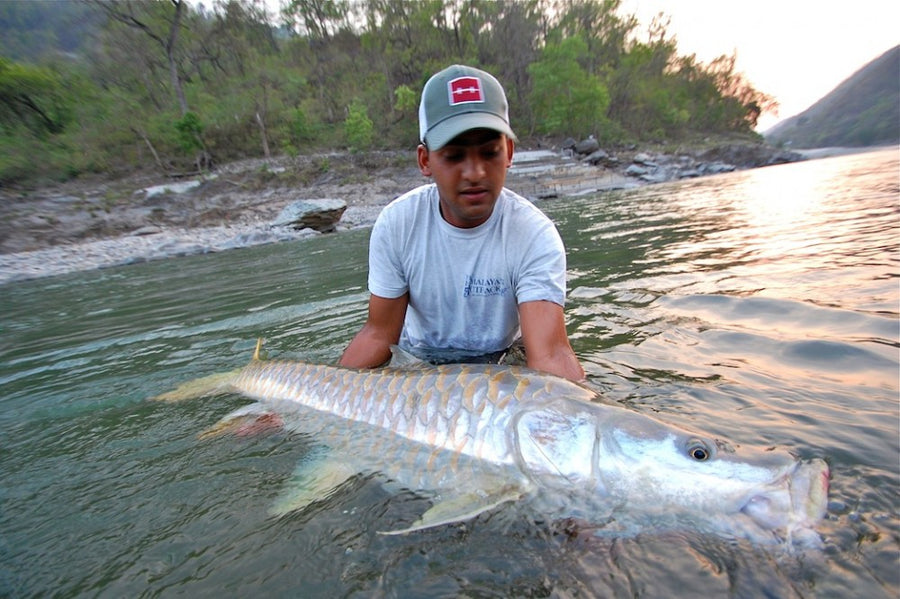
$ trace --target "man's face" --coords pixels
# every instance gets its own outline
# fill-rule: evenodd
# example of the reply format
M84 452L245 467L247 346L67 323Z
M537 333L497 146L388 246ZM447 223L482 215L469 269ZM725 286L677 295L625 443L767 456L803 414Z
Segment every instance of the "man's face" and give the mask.
M471 228L484 223L490 216L505 182L507 170L511 164L514 148L513 141L501 133L487 129L475 129L463 133L438 150L430 151L420 146L418 152L418 161L421 172L426 176L432 177L438 189L442 216L449 224L462 228Z

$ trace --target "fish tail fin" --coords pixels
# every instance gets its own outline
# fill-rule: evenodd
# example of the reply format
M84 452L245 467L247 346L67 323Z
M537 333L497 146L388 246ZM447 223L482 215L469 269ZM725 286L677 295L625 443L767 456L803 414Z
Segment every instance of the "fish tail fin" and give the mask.
M174 389L150 398L155 401L174 402L209 396L229 390L231 383L242 369L238 369L227 372L222 372L184 382Z
M150 399L160 401L173 402L204 397L228 391L231 383L242 369L238 369L226 372L214 374L185 382L174 389L156 396ZM264 338L258 337L251 361L251 363L268 359L267 353L264 347Z

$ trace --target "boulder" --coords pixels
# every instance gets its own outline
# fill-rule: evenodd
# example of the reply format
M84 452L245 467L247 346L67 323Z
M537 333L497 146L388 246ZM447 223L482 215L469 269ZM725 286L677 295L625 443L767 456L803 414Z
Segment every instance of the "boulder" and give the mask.
M588 155L599 150L600 146L599 142L592 136L578 143L574 147L575 153L581 155Z
M795 152L786 151L763 144L725 144L708 149L699 155L698 159L707 162L716 162L734 165L739 168L754 168L803 160L803 156Z
M649 154L641 152L636 154L633 158L633 163L649 167L654 167L658 166L658 165Z
M641 177L646 175L650 172L647 168L640 166L636 164L632 164L627 167L625 171L625 175L631 177Z
M736 171L736 166L734 165L719 161L700 165L701 171L705 174L719 174Z
M592 165L603 165L607 164L610 158L609 154L602 149L598 149L587 156L585 159L586 162Z
M270 225L274 227L290 227L296 229L310 228L320 232L331 232L335 230L337 224L347 207L346 201L338 199L309 199L294 201L287 205Z
M803 154L791 151L777 151L768 159L767 165L775 165L796 162L804 160Z

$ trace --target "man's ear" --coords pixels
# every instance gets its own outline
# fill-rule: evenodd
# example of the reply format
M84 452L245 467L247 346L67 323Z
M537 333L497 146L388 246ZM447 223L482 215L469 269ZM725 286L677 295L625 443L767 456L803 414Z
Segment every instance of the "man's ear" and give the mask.
M512 164L514 151L515 147L515 143L509 136L505 136L507 145L507 168L511 167Z
M424 144L420 144L417 149L417 160L420 171L425 177L430 177L432 173L429 164L429 152Z

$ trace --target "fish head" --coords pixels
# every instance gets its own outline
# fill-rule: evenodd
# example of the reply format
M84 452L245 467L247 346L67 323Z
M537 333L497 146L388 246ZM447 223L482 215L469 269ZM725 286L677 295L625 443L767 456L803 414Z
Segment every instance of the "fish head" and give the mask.
M774 480L765 488L750 494L741 509L741 513L748 516L758 527L769 530L783 530L790 536L797 536L800 531L810 530L824 517L827 507L830 469L822 459L813 459L805 462L797 461L793 469L785 474L779 479Z
M654 517L655 521L714 522L717 528L741 529L743 536L759 530L790 536L792 531L811 527L823 517L827 503L828 467L822 460L802 462L788 452L738 447L720 439L672 427L647 416L615 406L560 400L518 414L515 423L517 459L528 476L543 486L568 487L571 497L582 496L581 505L613 505Z
M619 494L627 495L631 502L647 507L660 506L679 517L695 520L702 519L744 536L762 539L762 533L772 533L782 539L800 536L799 531L811 529L826 513L829 470L824 460L816 459L804 462L789 452L772 448L736 447L729 442L706 435L681 430L637 413L630 413L601 423L598 477Z

